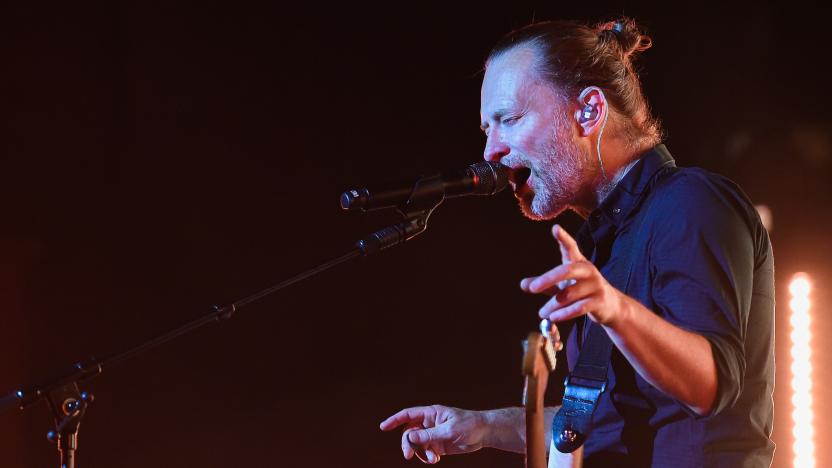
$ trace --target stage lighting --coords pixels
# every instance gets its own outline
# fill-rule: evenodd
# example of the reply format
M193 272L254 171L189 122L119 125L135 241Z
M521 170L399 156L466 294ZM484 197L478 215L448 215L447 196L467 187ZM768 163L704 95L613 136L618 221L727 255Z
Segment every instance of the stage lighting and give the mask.
M811 336L811 304L810 295L812 286L809 276L804 273L798 273L793 276L789 285L790 299L789 304L791 312L790 318L791 330L791 366L792 378L791 382L793 411L792 413L794 442L793 446L794 460L793 467L798 468L811 468L815 466L813 428L812 393Z

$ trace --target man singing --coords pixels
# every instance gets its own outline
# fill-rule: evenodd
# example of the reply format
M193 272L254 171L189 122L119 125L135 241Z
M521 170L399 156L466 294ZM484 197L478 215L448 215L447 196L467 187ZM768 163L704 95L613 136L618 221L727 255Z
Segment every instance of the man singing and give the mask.
M542 274L521 280L522 291L551 296L538 314L554 322L574 322L566 343L569 367L572 372L593 327L613 344L606 366L606 385L591 416L591 430L581 450L567 456L550 447L550 467L583 461L583 466L658 467L770 467L774 446L770 439L773 414L773 261L769 239L750 201L733 182L698 169L677 168L667 148L661 144L661 131L648 106L631 61L652 44L632 19L625 19L592 27L565 21L535 23L510 33L496 45L487 59L481 94L481 126L487 137L484 158L512 168L512 186L524 214L534 220L549 220L570 208L587 220L575 239L557 225L552 230L564 263ZM403 426L402 451L409 460L419 448L430 463L437 463L442 455L471 452L486 447L523 453L525 441L523 408L471 411L435 405L403 409L380 424L383 431ZM549 408L546 421L550 424L559 408Z

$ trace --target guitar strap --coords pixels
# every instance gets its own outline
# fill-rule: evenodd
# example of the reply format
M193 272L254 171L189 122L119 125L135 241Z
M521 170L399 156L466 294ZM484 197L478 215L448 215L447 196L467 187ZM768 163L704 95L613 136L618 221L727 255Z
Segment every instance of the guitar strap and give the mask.
M592 416L607 385L607 374L613 347L613 343L601 325L587 319L589 326L586 339L581 348L576 365L566 379L562 405L552 422L552 439L557 449L563 453L571 453L578 449L585 441L591 429ZM621 235L617 240L621 243L615 247L623 255L621 268L616 268L609 272L608 281L625 293L628 287L636 252L632 247L635 239L641 239L645 229L645 223L640 224L637 235ZM649 185L654 186L678 168L674 166L666 167L655 174ZM642 194L648 193L652 187L647 187ZM649 204L641 211L646 212Z

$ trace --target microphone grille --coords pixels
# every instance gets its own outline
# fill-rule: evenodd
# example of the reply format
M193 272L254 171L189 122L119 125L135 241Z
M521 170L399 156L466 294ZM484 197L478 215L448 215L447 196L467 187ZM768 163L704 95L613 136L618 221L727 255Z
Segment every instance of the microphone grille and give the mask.
M469 168L474 174L478 181L475 188L475 194L492 195L504 190L508 186L509 180L509 168L497 162L483 161L471 165Z

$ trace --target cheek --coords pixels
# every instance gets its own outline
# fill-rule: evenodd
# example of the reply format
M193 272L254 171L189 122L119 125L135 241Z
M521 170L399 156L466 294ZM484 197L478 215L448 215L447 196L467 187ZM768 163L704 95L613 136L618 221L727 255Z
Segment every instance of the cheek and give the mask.
M529 156L537 156L537 154L545 149L551 140L548 136L547 130L544 126L530 124L516 129L513 140L518 149Z

